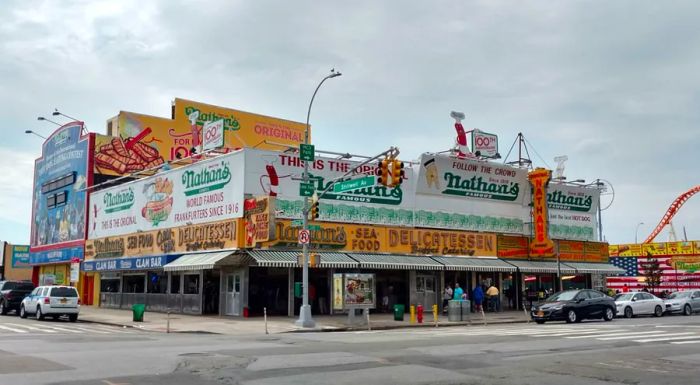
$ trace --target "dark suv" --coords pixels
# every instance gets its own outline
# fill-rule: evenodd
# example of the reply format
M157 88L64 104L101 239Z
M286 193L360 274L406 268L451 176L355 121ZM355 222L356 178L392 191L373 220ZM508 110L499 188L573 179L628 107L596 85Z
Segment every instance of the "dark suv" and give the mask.
M18 313L20 305L22 301L35 287L31 281L0 281L0 314L5 315L10 311L14 310Z

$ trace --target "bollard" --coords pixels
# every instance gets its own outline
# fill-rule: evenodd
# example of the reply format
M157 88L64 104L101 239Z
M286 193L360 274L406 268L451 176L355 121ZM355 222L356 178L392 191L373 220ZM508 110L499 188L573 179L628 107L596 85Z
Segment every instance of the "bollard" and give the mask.
M371 331L370 318L370 309L368 308L366 308L366 318L368 331Z
M526 306L524 302L523 305L523 310L525 314L527 321L528 325L530 323L531 319L529 314L526 308Z
M424 309L422 304L418 304L417 307L417 319L418 323L422 324L423 322L423 317Z
M438 306L439 305L436 304L432 305L432 310L434 321L435 327L438 327Z
M268 328L267 317L266 307L264 307L264 318L265 334L269 334Z
M413 324L416 322L416 312L415 305L411 305L410 308L410 323Z
M166 329L166 333L170 333L170 317L171 313L169 310L167 313Z
M487 323L485 315L483 308L483 306L481 306L481 313L483 321L483 324L486 325L487 325Z

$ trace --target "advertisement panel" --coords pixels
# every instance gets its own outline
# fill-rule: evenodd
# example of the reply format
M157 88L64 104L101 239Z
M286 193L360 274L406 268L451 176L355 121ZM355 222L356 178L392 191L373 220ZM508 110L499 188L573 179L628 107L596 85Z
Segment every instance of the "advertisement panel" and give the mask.
M489 157L494 157L498 152L498 139L497 135L484 132L476 129L472 131L472 144L471 148L473 153L478 156Z
M498 235L497 256L504 259L528 259L529 255L529 249L528 238L525 237L513 236Z
M30 251L30 265L43 264L49 264L70 261L75 258L79 259L83 259L84 253L84 249L83 245L78 246L38 251Z
M445 255L474 256L496 256L496 235L492 234L455 231L450 231L435 229L418 229L364 225L324 223L319 223L320 229L311 231L311 248L332 249L355 252L377 252L401 254L422 254ZM297 247L300 226L293 226L289 220L276 220L276 241L262 243L262 247Z
M693 242L667 242L666 244L667 252L672 255L692 255L696 253L700 254L700 250L695 250L693 246Z
M416 182L415 226L523 234L524 230L524 218L528 218L524 197L528 189L526 171L491 162L459 159L451 157L423 154L419 165L415 166L414 171L417 175Z
M379 185L336 193L331 191L320 197L319 220L350 223L370 223L407 226L413 226L413 188L414 178L409 167L402 185L395 188ZM268 195L276 198L277 218L298 219L302 218L303 200L299 193L299 186L304 164L297 155L277 152L246 149L245 193L254 196ZM310 165L311 182L315 190L319 195L329 186L332 179L342 176L358 163L336 158L317 157ZM361 168L360 174L374 175L377 165L366 165Z
M585 262L597 262L606 263L609 261L609 257L608 244L603 242L584 242L584 246Z
M263 197L256 197L245 200L244 205L245 235L245 247L253 247L259 242L265 242L274 239L274 232L275 228L274 224L275 216L275 197L261 196Z
M184 167L160 173L154 176L91 193L91 202L94 210L90 216L89 231L89 239L121 235L145 231L183 226L189 224L197 224L242 217L243 213L243 189L244 157L242 151L224 155Z
M559 240L555 242L558 246L558 250L559 256L561 260L576 261L585 261L585 249L584 242L578 241Z
M87 240L85 246L85 260L104 258L116 258L127 256L153 255L239 248L238 233L240 219L234 219L216 222L157 230L139 232L120 236L92 239Z
M530 245L530 256L537 257L551 257L554 253L554 245L549 236L548 228L549 224L549 220L547 202L547 186L551 176L551 171L542 168L538 168L528 173L528 178L532 187L532 215L534 230L534 238Z
M333 310L343 310L343 301L344 293L343 278L343 274L339 273L335 273L333 276Z
M344 309L367 308L376 308L376 302L375 274L358 274L348 273L344 275Z
M30 244L33 253L35 248L45 249L41 246L53 245L75 241L81 241L85 238L86 210L86 194L85 189L88 184L88 155L89 135L81 136L83 127L82 123L74 122L58 128L43 144L41 157L35 160L32 217L32 227Z
M11 248L11 264L12 268L30 268L30 254L28 245L13 245Z
M211 121L204 124L202 133L203 139L203 150L206 151L214 149L224 147L224 123L223 119L220 119L216 121Z
M597 189L580 186L575 186L550 182L547 191L547 204L549 211L549 221L550 219L549 231L550 237L556 238L578 240L597 240L597 224L596 220L599 198L599 190Z
M183 99L175 99L173 107L175 127L170 136L179 140L177 151L188 151L193 147L198 147L201 139L203 126L208 122L223 120L224 146L232 149L246 147L275 150L279 151L285 149L279 145L296 147L304 142L305 124L241 111Z
M94 163L94 171L99 174L106 175L120 176L154 168L163 164L165 161L158 148L157 143L153 142L147 144L141 139L131 137L123 139L122 138L95 134ZM143 133L150 133L150 128L147 128Z

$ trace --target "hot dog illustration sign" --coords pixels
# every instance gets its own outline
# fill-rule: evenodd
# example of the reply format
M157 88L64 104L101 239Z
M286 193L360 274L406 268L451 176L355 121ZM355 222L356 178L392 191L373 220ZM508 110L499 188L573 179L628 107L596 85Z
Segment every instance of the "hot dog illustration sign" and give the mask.
M243 183L244 157L242 152L234 152L174 170L159 173L154 176L92 193L89 229L89 239L121 235L145 231L238 218L243 217Z

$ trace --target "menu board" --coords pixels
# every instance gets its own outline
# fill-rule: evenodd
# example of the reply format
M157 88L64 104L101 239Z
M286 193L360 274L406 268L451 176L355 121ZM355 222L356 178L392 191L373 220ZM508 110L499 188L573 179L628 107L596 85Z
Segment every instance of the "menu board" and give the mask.
M344 309L365 308L376 308L376 303L375 278L375 274L359 274L349 273L344 276Z

